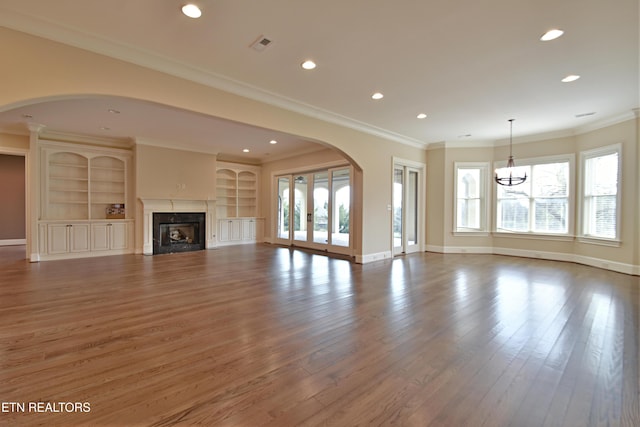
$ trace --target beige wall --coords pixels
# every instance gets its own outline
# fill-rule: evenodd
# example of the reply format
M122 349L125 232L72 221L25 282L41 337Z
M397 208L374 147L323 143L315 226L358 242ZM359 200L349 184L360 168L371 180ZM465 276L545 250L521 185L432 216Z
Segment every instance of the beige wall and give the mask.
M29 151L29 137L24 135L17 135L2 133L0 133L0 152L9 152L13 153L18 152L23 152L25 153Z
M216 172L216 155L178 150L138 144L136 148L136 165L135 170L137 198L160 199L209 200L215 199Z

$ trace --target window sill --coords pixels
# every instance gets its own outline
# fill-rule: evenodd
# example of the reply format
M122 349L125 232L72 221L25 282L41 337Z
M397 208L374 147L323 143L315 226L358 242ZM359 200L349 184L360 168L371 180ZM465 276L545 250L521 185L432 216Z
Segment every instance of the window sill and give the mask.
M502 231L494 231L493 234L494 237L517 238L522 239L545 240L564 241L575 241L575 236L567 234L558 235L558 234L529 233L522 233Z
M453 236L466 237L487 237L491 234L490 233L486 231L474 231L468 230L470 231L454 231L452 232Z
M620 247L622 242L620 240L612 239L601 238L585 236L580 236L577 240L581 243L597 245L603 246L614 247Z

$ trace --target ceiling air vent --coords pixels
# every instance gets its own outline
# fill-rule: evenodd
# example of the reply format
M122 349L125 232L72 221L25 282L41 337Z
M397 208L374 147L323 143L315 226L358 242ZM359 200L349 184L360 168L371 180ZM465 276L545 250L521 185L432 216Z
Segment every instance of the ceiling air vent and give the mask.
M258 37L256 41L255 41L251 44L251 48L252 48L257 51L262 51L268 46L272 43L272 41L266 37L262 36Z

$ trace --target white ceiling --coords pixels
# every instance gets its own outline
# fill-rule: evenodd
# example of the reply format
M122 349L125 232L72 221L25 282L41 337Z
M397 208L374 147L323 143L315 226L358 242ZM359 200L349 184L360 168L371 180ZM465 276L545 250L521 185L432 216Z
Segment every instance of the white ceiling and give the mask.
M408 143L495 141L509 137L508 119L514 118L514 137L536 134L574 133L584 128L631 114L631 110L639 107L639 0L401 0L326 0L321 2L304 0L196 0L204 15L195 21L181 14L178 0L0 0L0 25L46 37L164 71L287 108ZM265 160L299 148L308 150L311 144L298 138L157 105L124 99L82 99L21 107L20 111L0 111L0 128L7 129L24 128L26 113L51 130L95 135L178 141L233 156L246 146L254 151L246 155ZM565 36L547 43L538 38L552 27L563 28ZM260 53L249 46L262 35L273 41ZM319 64L315 70L303 71L299 64L309 57ZM568 74L579 74L582 78L570 84L559 81ZM384 93L384 99L373 102L371 94L377 91ZM274 138L284 143L272 147L263 142ZM121 114L104 113L110 107L119 110ZM417 120L417 113L427 113L427 119Z

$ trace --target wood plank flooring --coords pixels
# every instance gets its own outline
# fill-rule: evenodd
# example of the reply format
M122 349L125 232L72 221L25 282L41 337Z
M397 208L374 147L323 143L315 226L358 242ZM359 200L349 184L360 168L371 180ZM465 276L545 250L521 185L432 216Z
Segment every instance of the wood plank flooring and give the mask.
M154 256L118 256L77 260L28 263L13 249L0 247L0 425L123 426L203 425L208 426L556 426L639 426L640 278L569 263L485 255L450 255L422 253L365 265L291 249L264 245L244 245L200 252Z

